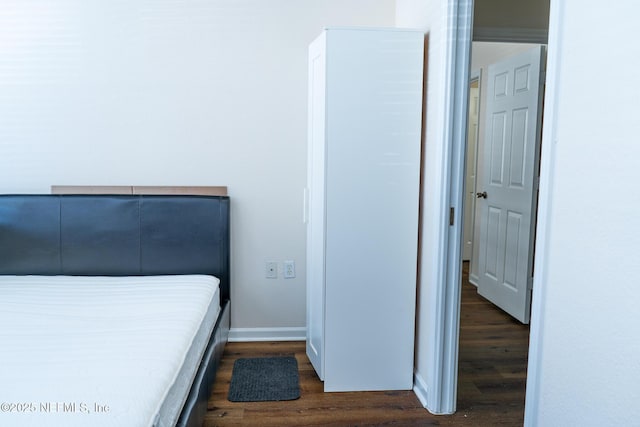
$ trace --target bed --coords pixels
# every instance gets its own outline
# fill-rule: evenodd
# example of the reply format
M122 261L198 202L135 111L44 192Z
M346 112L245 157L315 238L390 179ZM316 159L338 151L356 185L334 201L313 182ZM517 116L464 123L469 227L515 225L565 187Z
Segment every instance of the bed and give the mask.
M202 426L210 392L228 335L230 306L229 262L229 198L224 196L146 195L0 195L0 325L0 339L3 349L0 353L0 425L121 426Z

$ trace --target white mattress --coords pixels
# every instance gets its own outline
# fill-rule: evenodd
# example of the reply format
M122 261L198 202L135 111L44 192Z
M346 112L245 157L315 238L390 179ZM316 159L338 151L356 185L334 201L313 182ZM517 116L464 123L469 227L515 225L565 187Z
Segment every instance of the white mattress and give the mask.
M135 426L170 425L179 412L219 311L219 281L216 277L200 275L179 276L125 277L17 276L0 276L0 426Z

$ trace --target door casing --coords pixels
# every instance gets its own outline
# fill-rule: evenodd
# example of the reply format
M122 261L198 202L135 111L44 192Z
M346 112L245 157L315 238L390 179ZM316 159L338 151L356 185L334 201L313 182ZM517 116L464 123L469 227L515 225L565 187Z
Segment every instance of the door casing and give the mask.
M450 216L453 221L451 225L447 224L448 231L437 252L443 255L443 280L439 283L434 309L435 326L434 351L437 362L433 364L430 378L426 386L429 392L427 408L433 413L450 414L455 412L457 393L457 372L460 305L460 281L462 225L461 214ZM466 124L466 107L468 100L468 85L473 15L473 0L449 0L447 4L447 31L451 36L447 44L448 73L444 90L453 105L447 112L444 125L448 134L447 143L451 148L449 155L443 157L443 166L451 173L443 175L442 188L447 200L460 203L449 205L461 212L464 189L464 165L465 139L461 135ZM537 345L542 324L542 307L536 303L535 293L543 296L547 289L541 286L534 294L532 314L525 411L525 426L536 425L535 416L538 404L540 350ZM553 104L559 99L555 82L559 60L555 44L560 37L563 7L561 1L550 0L550 10L545 101L545 116L553 117ZM547 228L545 219L549 201L541 199L538 206L538 234ZM554 162L549 152L543 151L540 162L542 172L545 165L550 165ZM538 239L536 245L538 257L545 243ZM540 189L546 182L547 175L541 172ZM543 129L543 144L549 137ZM536 266L539 275L545 266ZM461 81L464 87L457 87Z

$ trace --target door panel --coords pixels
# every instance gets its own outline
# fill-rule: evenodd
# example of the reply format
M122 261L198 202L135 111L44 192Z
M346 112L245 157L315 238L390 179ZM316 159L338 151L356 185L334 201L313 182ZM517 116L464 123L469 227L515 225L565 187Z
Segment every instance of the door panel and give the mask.
M526 150L528 118L528 108L518 109L513 111L513 129L511 145L510 174L510 178L509 183L511 188L523 189L526 179L525 175L526 171L525 163L526 157Z
M308 100L309 116L309 132L307 192L308 192L307 245L307 320L306 353L321 380L324 380L324 343L325 273L324 269L325 261L324 243L325 229L325 108L326 59L324 47L324 39L319 39L312 43L309 50L309 96Z
M485 247L486 265L485 263L484 273L493 280L497 280L498 272L498 254L499 250L498 246L500 241L499 230L500 215L501 213L500 209L490 206L489 205L488 209L486 246Z
M541 72L544 55L542 46L506 59L489 67L488 78L487 123L483 158L486 166L484 176L479 177L478 191L486 193L486 198L479 199L481 215L480 247L484 249L479 255L479 293L522 322L527 324L529 320L531 290L529 286L532 268L533 233L535 225L535 218L538 165L540 130L542 83Z
M492 130L489 141L491 157L490 166L490 179L491 185L495 185L500 186L503 181L504 157L504 152L506 133L506 112L500 111L501 112L494 113L491 128Z
M522 215L516 212L507 212L506 237L505 265L504 274L504 286L510 287L513 291L517 291L518 268L522 266L518 266L518 252L520 245L519 231L522 229Z

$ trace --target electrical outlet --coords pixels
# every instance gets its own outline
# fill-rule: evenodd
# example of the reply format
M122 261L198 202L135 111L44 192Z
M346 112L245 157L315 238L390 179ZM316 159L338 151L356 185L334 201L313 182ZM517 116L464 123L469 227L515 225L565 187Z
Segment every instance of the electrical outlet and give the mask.
M265 277L268 278L277 278L277 262L266 262L265 269Z
M284 278L295 278L295 263L293 260L284 261L284 265L283 274Z

